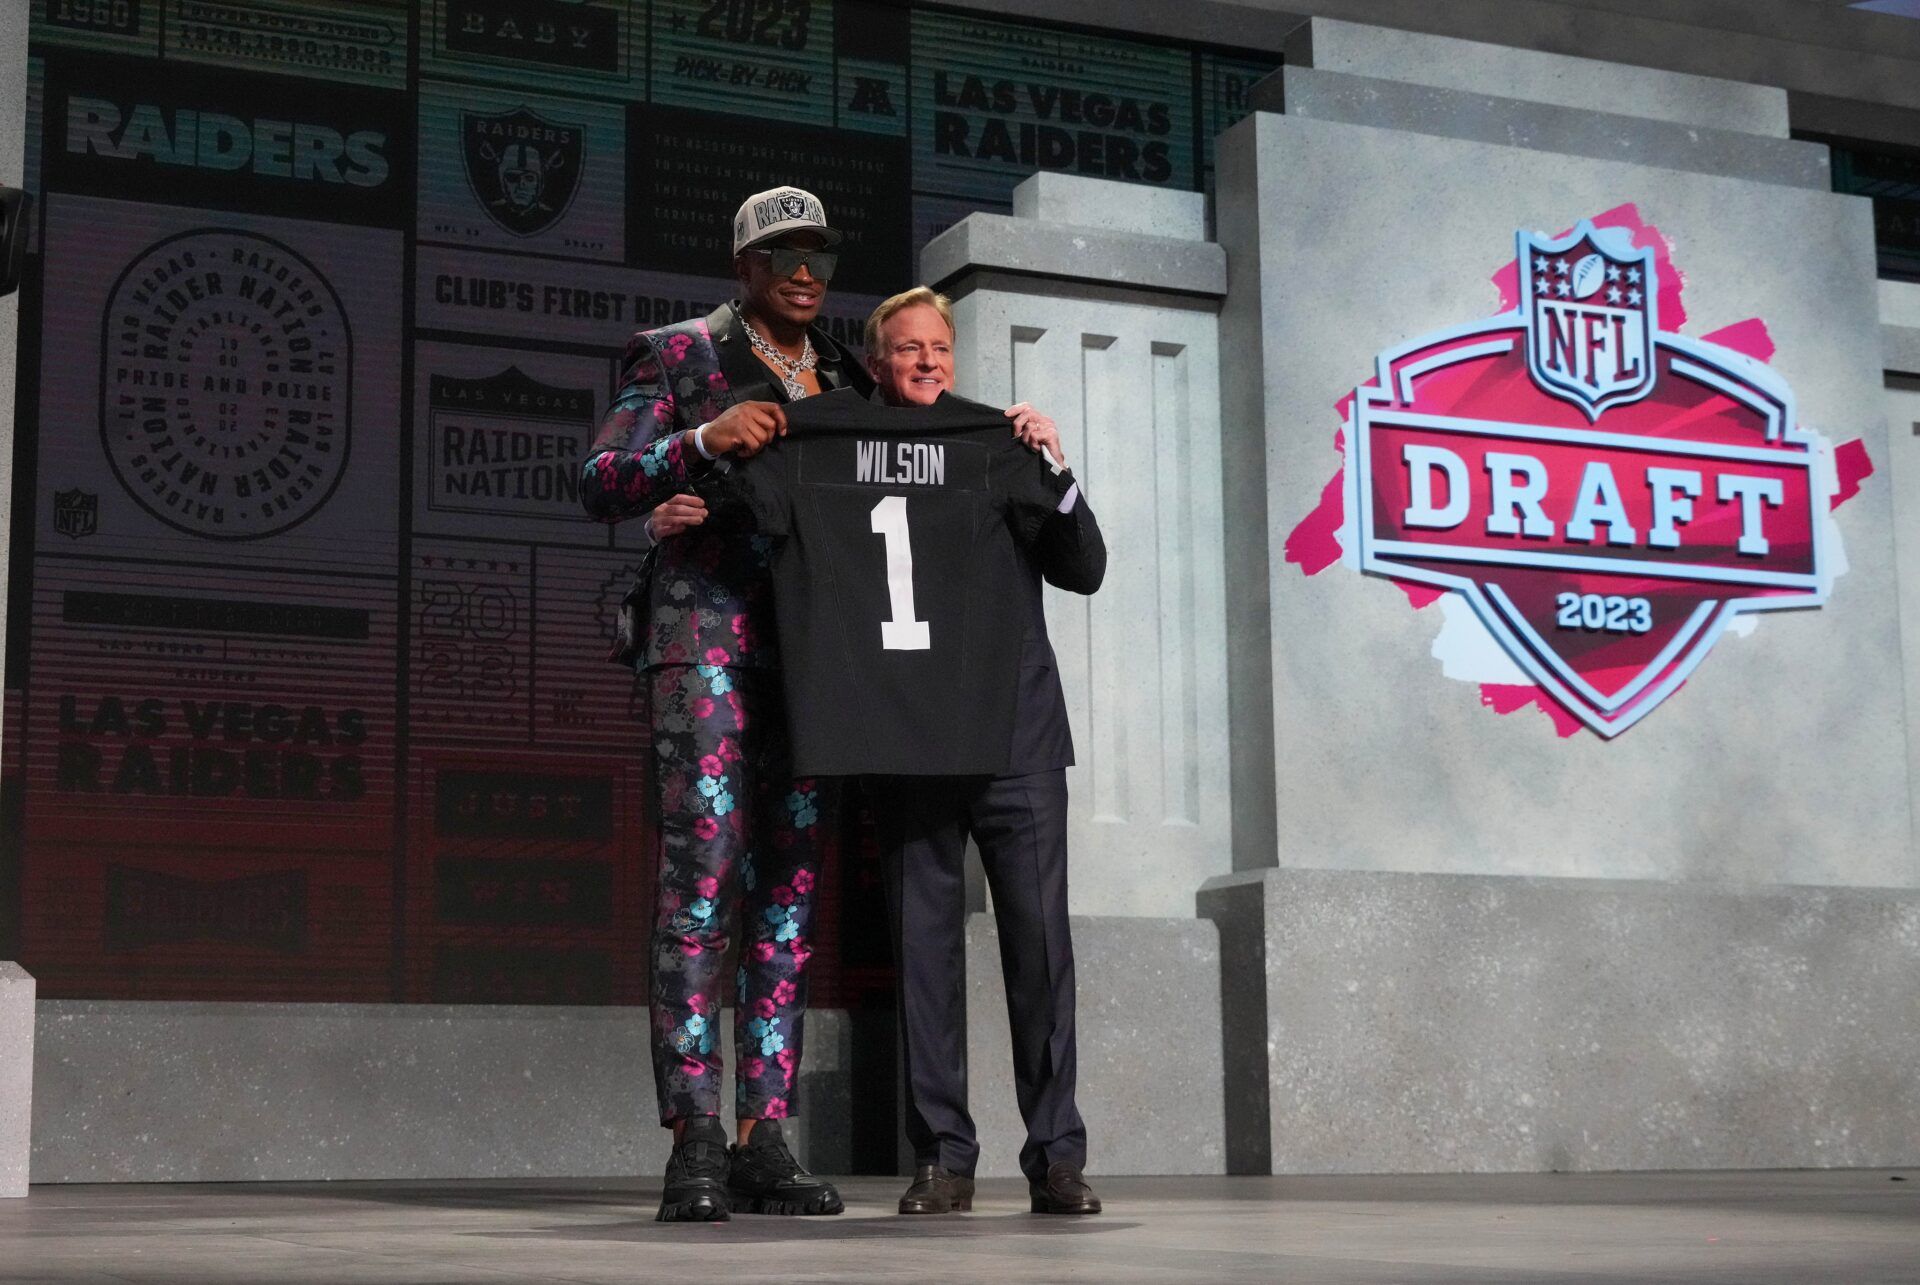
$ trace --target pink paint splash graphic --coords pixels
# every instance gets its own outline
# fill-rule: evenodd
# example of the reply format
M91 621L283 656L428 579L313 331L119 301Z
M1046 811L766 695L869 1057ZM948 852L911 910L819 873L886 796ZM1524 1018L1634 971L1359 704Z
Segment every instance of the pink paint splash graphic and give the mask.
M1712 343L1741 353L1764 363L1770 361L1776 350L1765 323L1756 317L1722 328L1702 337L1704 342Z
M1312 577L1340 560L1342 553L1336 534L1343 517L1344 468L1342 465L1326 485L1316 506L1289 534L1284 544L1284 560L1301 567L1303 574Z
M1351 392L1334 404L1342 426L1334 435L1334 449L1341 463L1322 491L1314 508L1292 529L1285 542L1285 559L1310 577L1341 561L1343 550L1338 536L1345 519L1344 498L1345 426L1351 424L1354 396ZM1688 317L1684 302L1686 278L1673 261L1673 243L1657 227L1643 220L1635 204L1625 203L1590 219L1596 229L1619 228L1629 233L1633 247L1653 250L1656 271L1659 326L1664 331L1682 332ZM1501 716L1531 707L1550 717L1559 738L1569 738L1585 724L1538 684L1479 683L1481 703ZM1763 363L1770 362L1777 348L1763 319L1749 317L1702 336L1703 340ZM1834 455L1840 487L1829 503L1835 510L1859 493L1861 482L1875 472L1862 441L1855 439L1838 447ZM1513 259L1490 277L1500 303L1496 312L1513 312L1520 304L1519 263ZM1436 587L1395 580L1415 610L1431 605L1448 591ZM1378 377L1367 380L1363 387L1378 387ZM1562 238L1572 231L1571 226L1557 234Z
M1336 535L1344 517L1343 487L1344 482L1345 431L1343 427L1334 433L1334 452L1342 462L1322 492L1314 509L1293 528L1284 544L1284 561L1301 566L1304 575L1313 576L1339 561L1343 553ZM1343 425L1348 419L1355 396L1350 392L1334 405Z
M1563 740L1571 737L1585 725L1536 684L1479 684L1481 703L1503 716L1532 706L1549 716L1554 725L1556 736ZM1676 692L1686 685L1682 681Z
M1835 448L1835 458L1839 487L1830 502L1830 509L1836 509L1859 493L1863 481L1874 474L1874 466L1861 439L1853 439Z
M1634 203L1625 203L1590 219L1596 229L1620 228L1630 232L1634 248L1653 248L1658 279L1661 284L1656 297L1662 329L1680 331L1688 317L1682 299L1686 278L1672 262L1672 242L1654 226L1643 221ZM1518 308L1520 296L1517 260L1513 260L1491 277L1500 297L1500 313ZM1573 230L1569 226L1556 234L1562 238Z
M1535 684L1479 684L1481 704L1494 710L1495 714L1506 715L1528 707L1537 707L1552 719L1557 736L1562 739L1570 738L1583 727L1582 722Z
M1345 435L1343 429L1335 432L1334 449L1343 462L1323 489L1315 508L1292 529L1284 543L1284 561L1300 566L1306 576L1315 575L1341 560L1343 550L1337 536L1344 519L1344 469ZM1406 595L1413 609L1420 610L1439 600L1445 591L1435 587L1395 579L1394 584ZM1351 392L1335 404L1343 420L1348 419L1354 398ZM1377 380L1369 380L1365 386L1377 386Z

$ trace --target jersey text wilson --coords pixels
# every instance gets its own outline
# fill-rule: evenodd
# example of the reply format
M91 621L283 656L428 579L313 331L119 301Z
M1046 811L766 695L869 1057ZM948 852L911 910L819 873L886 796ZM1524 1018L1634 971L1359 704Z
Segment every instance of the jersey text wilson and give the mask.
M889 485L920 485L941 486L945 485L945 445L940 443L857 441L856 446L856 482Z

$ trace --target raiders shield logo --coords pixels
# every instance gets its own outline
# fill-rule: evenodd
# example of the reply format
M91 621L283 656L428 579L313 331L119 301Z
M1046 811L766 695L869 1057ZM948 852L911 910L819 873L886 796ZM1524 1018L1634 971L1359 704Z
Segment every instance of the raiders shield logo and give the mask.
M1511 658L1546 692L1603 738L1620 734L1674 693L1739 615L1823 605L1830 582L1825 530L1831 491L1821 464L1832 448L1797 422L1792 392L1775 371L1738 351L1657 327L1656 300L1662 284L1653 249L1635 249L1627 233L1581 223L1565 237L1518 234L1519 306L1508 312L1417 338L1379 355L1374 379L1354 392L1345 444L1357 511L1350 514L1363 572L1459 593Z
M53 523L55 532L74 539L94 535L97 531L98 495L75 489L56 492L54 496Z
M476 199L498 226L515 236L530 236L548 229L567 211L580 186L584 149L584 127L550 121L524 107L499 115L462 112L462 157L468 183Z

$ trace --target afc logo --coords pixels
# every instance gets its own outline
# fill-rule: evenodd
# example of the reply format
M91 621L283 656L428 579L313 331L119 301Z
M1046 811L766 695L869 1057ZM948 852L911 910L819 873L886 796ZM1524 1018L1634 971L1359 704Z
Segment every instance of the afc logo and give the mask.
M1623 733L1677 690L1737 616L1824 604L1831 586L1828 512L1836 490L1832 446L1798 423L1792 391L1775 372L1747 352L1660 328L1662 290L1681 317L1679 275L1656 256L1657 231L1581 223L1558 238L1521 230L1506 313L1413 339L1378 356L1375 378L1353 392L1345 437L1348 527L1362 572L1459 594L1511 660L1551 698L1603 738Z

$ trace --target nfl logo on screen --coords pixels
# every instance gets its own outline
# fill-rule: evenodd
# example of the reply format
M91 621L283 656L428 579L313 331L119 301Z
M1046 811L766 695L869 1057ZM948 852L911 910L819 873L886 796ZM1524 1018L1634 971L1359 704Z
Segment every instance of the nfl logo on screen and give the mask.
M1544 389L1582 407L1591 421L1606 409L1647 397L1655 385L1654 341L1657 298L1653 249L1633 249L1630 237L1619 229L1598 230L1584 220L1566 237L1551 239L1522 230L1517 236L1522 312L1527 324L1527 356L1531 373Z
M98 495L77 489L55 492L54 499L53 522L55 532L75 539L97 533Z

